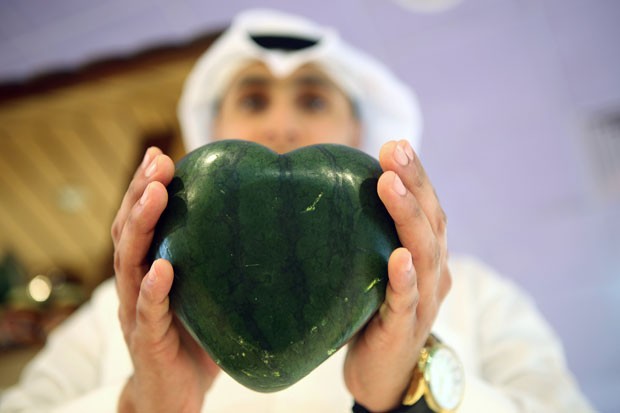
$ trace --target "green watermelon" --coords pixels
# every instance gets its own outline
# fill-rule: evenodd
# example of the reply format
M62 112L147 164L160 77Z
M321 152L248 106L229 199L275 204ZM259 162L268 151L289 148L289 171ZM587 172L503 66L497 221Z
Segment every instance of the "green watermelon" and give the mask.
M399 242L393 222L377 195L376 184L382 170L375 159L356 149L340 145L324 144L306 147L280 155L258 144L239 140L213 142L188 154L178 163L174 177L168 187L169 201L156 229L152 247L152 259L165 258L173 264L175 278L170 296L173 309L186 328L223 370L246 387L263 392L277 391L286 388L305 376L351 339L375 313L384 299L387 282L387 260Z

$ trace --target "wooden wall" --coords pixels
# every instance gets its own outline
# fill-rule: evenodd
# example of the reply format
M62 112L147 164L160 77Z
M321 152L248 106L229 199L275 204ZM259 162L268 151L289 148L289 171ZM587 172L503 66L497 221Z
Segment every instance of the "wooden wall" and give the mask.
M185 45L166 46L137 55L98 62L73 72L54 73L24 83L0 85L0 256L10 250L22 262L30 275L58 270L77 276L89 287L112 275L112 246L109 228L128 183L147 146L154 144L162 146L177 160L183 153L176 117L176 107L184 79L196 59L217 36L211 33Z

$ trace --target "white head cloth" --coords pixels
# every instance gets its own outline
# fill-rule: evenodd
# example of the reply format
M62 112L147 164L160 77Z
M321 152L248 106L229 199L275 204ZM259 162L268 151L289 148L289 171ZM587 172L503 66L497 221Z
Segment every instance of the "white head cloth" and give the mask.
M362 138L361 149L377 158L381 144L389 140L408 139L415 149L419 149L422 121L417 100L409 87L400 81L381 63L343 41L333 29L320 26L304 18L272 10L259 9L242 12L233 21L231 25L198 60L186 81L178 110L184 140L188 151L210 142L215 105L237 73L250 62L262 61L275 76L282 77L289 75L304 64L313 63L323 70L355 103L358 109L362 125ZM286 36L317 41L316 45L298 50L288 51L263 48L253 40L251 36Z

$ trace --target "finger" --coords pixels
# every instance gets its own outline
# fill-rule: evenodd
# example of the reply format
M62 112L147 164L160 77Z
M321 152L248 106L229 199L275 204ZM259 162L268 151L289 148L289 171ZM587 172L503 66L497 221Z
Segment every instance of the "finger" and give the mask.
M384 170L391 171L397 174L407 189L415 199L415 213L423 213L432 230L432 236L425 232L416 233L413 228L409 232L405 227L402 232L407 232L406 236L399 232L400 237L411 240L411 245L407 245L414 254L414 260L418 270L425 274L427 269L433 269L437 276L441 275L447 259L447 220L446 215L441 207L435 191L419 159L407 141L403 140L397 142L393 141L389 142L382 147L380 158ZM412 248L416 244L421 247L424 254L425 260L421 261L419 255Z
M452 285L452 276L448 265L444 265L442 273L439 281L438 292L438 299L439 303L443 302L443 301L451 289Z
M114 257L114 264L116 273L117 287L121 308L121 315L131 320L138 294L140 284L146 271L146 256L151 243L156 224L167 203L168 195L166 189L161 182L150 182L140 199L132 208L123 229Z
M121 205L116 215L111 229L111 233L115 247L121 235L123 226L129 211L136 201L141 195L146 185L145 172L155 157L162 153L157 147L149 147L146 151L140 166L136 170L122 200Z
M436 244L437 240L429 222L422 208L412 193L405 188L399 176L393 171L387 171L380 176L377 186L377 193L394 221L399 238L403 246L411 252L416 265L430 265L438 247Z
M388 275L389 279L384 304L381 311L381 316L384 329L389 335L410 331L415 327L415 323L416 311L420 297L417 286L417 277L410 252L405 248L398 248L392 254L388 262Z
M397 174L392 171L387 171L379 178L378 187L379 196L394 221L401 244L412 254L417 276L417 286L421 301L424 305L423 318L427 319L426 315L433 315L433 310L426 314L426 309L431 310L435 307L438 284L441 278L444 250L439 240L435 235L427 218L417 200L404 186Z
M446 228L446 215L441 206L435 191L418 157L407 140L402 140L397 142L393 141L386 143L382 148L380 154L380 162L384 171L394 171L399 175L405 187L414 195L422 209L426 215L435 233L439 236L443 236Z
M161 259L154 261L149 271L143 279L141 285L138 299L136 307L136 337L138 337L156 348L158 344L163 342L173 322L173 317L169 305L169 294L173 279L173 268L167 260Z
M174 173L174 162L167 156L162 154L161 150L155 147L151 147L146 152L142 163L135 173L123 198L121 205L112 225L111 233L115 248L118 242L127 218L132 208L142 195L148 183L154 181L158 181L166 185L170 182Z

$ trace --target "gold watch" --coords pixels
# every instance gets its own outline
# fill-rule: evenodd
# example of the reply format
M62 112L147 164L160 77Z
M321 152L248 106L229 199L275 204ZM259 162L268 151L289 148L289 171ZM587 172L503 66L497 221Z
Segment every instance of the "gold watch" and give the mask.
M464 379L464 371L462 363L454 351L431 334L421 352L418 362L414 368L411 383L402 401L403 405L411 406L419 402L427 404L431 411L439 413L451 413L456 411L463 398L465 384Z

